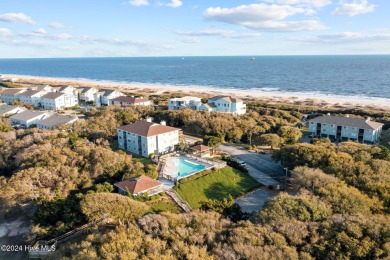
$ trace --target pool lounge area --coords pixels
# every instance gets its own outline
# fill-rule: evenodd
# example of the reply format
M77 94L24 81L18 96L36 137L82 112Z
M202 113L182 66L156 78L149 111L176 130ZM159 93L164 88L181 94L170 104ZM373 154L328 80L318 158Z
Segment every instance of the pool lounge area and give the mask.
M161 176L166 179L173 181L179 180L193 175L204 170L211 169L211 168L220 166L221 162L219 161L217 162L209 160L203 159L188 155L182 155L178 156L174 156L166 158L164 165L161 171Z

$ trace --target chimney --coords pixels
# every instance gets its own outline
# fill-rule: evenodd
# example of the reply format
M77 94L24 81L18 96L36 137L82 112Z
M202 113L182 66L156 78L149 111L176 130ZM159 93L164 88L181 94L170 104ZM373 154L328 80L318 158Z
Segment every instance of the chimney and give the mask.
M151 117L147 117L146 120L146 122L152 122L152 118Z
M160 123L161 125L166 126L166 121L164 120L163 119Z

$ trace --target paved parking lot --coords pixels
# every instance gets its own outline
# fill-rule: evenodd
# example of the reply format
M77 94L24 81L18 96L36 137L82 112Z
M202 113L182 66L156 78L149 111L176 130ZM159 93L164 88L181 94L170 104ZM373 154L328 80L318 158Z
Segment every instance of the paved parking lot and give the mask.
M279 182L284 180L285 171L281 165L273 161L270 154L260 154L247 151L245 148L232 145L223 144L216 150L226 152L233 157L245 162L247 166L250 175L256 179L259 182L266 186L271 185L277 184Z
M283 167L272 159L270 154L259 154L247 151L245 148L227 144L223 144L216 150L226 152L231 156L245 162L249 173L252 177L265 186L240 198L236 201L241 207L243 211L248 212L257 211L261 210L265 202L269 199L277 195L279 191L277 190L269 190L267 185L273 185L275 186L279 183L285 180L285 171Z

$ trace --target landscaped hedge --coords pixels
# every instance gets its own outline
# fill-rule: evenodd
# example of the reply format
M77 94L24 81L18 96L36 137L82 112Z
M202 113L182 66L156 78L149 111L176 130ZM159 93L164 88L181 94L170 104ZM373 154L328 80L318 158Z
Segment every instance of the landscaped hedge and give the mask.
M233 158L228 156L222 155L221 159L224 161L226 161L228 166L230 166L243 172L244 173L248 173L248 172L247 168L241 165L237 160L238 159Z

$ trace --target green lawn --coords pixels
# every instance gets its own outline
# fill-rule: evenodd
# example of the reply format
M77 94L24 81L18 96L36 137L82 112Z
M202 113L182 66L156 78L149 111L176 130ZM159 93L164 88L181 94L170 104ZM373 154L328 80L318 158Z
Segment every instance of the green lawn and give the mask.
M179 207L169 196L165 195L160 197L159 197L156 199L149 201L144 202L151 207L151 209L152 213L169 212L178 214L183 212L182 211Z
M132 157L133 161L138 162L140 162L144 164L144 166L146 166L150 164L154 164L152 160L149 158L147 158L139 156L132 154Z
M222 169L214 171L209 171L209 174L195 179L191 179L188 181L184 179L185 182L180 184L174 188L183 199L187 201L192 208L200 208L200 201L206 201L209 199L222 199L230 196L237 197L244 194L250 190L260 186L258 182L250 176L228 166ZM195 176L191 178L197 177Z

